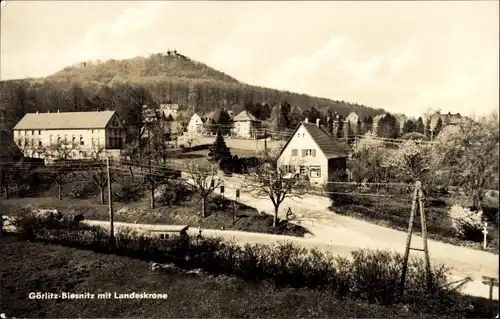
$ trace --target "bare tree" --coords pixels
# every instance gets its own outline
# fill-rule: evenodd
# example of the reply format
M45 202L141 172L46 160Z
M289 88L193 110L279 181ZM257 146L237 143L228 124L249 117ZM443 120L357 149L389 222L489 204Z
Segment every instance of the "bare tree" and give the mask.
M95 147L91 150L90 157L93 162L90 170L91 176L91 180L94 185L99 188L100 192L100 203L104 205L104 197L105 189L108 183L107 176L107 169L106 164L104 160L105 152L104 148L100 146L93 146Z
M217 188L221 185L221 181L217 175L218 171L216 166L211 164L199 165L190 160L186 165L188 176L187 182L190 186L193 191L194 192L200 195L202 203L201 212L202 217L206 217L206 202L208 198L214 191Z
M306 194L309 189L309 182L306 180L301 178L296 174L289 173L278 167L275 159L268 157L257 167L251 170L249 174L245 176L244 186L241 189L259 198L266 198L271 200L274 206L274 211L273 226L277 227L278 221L278 214L280 206L286 198L302 198L302 196Z
M45 157L52 159L53 163L51 164L51 168L55 174L54 179L58 186L58 199L62 201L62 187L66 182L68 177L74 170L74 165L69 161L74 157L74 152L78 149L78 145L74 142L66 139L62 139L53 144L48 146L45 150Z
M197 139L197 135L193 132L188 132L185 136L184 140L185 140L186 144L187 142L190 148L192 145L196 140Z

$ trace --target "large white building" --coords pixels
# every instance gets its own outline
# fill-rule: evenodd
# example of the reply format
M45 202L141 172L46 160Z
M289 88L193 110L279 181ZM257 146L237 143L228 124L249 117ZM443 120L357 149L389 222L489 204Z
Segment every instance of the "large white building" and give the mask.
M87 159L92 158L97 150L102 150L101 154L118 158L121 149L125 143L126 134L123 122L115 111L98 111L94 112L82 112L28 113L14 126L14 141L23 153L25 157L44 158L48 160L54 159L60 156L57 152L57 147L62 145L69 150L65 155L66 159Z

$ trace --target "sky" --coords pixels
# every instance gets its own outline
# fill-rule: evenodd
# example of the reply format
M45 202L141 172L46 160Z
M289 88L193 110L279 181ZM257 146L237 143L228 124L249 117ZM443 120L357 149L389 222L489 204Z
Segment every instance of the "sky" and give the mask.
M86 60L146 56L171 49L226 73L245 83L367 105L413 116L421 115L430 109L476 116L499 110L499 1L406 1L366 2L358 1L288 2L170 1L20 1L6 0L1 10L0 80L47 76L67 66Z

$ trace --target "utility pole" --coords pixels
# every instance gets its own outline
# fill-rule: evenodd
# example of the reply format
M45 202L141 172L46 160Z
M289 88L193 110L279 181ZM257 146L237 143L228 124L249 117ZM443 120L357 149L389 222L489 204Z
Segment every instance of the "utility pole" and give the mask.
M107 165L107 170L108 192L108 201L109 211L110 225L110 229L109 242L110 248L114 248L114 242L115 244L114 235L114 217L113 206L112 191L112 187L110 163L110 159L108 156L106 161Z
M264 152L267 153L267 131L265 128L264 133Z

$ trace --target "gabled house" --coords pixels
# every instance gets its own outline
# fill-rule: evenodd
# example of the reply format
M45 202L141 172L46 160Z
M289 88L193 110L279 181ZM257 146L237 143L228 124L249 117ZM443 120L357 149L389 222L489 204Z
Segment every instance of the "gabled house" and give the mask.
M232 134L236 137L245 138L256 138L260 135L261 127L261 121L254 116L247 110L243 110L234 117L233 120L234 125L232 130Z
M196 113L194 114L193 114L188 124L187 130L189 134L192 134L199 135L203 133L203 121L201 117Z
M350 122L352 127L355 127L357 124L359 117L355 112L351 112L346 118L345 120L346 124L348 122Z
M320 185L324 185L329 182L339 180L339 176L346 173L348 150L346 145L331 137L324 128L320 124L320 120L316 119L316 124L310 123L306 120L300 123L295 130L280 152L277 160L277 164L283 171L308 177L312 184Z
M180 112L180 108L178 104L160 104L160 110L165 116L167 119L170 115L175 121L179 116Z
M51 150L56 145L64 143L71 146L71 152L67 155L69 159L90 159L95 149L102 149L106 155L119 158L121 149L125 143L126 133L123 122L115 111L96 111L94 112L27 113L14 127L14 141L26 157L43 158L49 161L56 156Z

